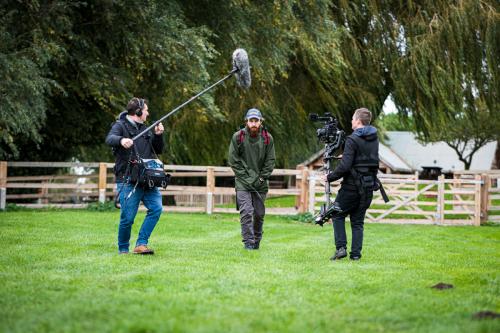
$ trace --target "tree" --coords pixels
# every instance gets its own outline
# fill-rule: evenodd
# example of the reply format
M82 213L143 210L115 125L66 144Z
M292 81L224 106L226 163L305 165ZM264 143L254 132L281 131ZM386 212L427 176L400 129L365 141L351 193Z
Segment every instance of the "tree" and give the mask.
M0 32L6 42L0 45L1 91L6 100L0 115L0 158L63 160L74 157L90 160L111 160L111 155L102 142L110 124L132 95L150 98L151 119L155 120L231 70L230 56L235 48L242 47L248 51L252 68L253 84L247 92L236 88L233 81L227 81L201 98L167 121L168 151L162 157L169 162L192 164L224 164L229 137L241 125L245 111L255 106L261 109L275 138L279 167L290 167L303 160L320 146L316 139L314 125L307 120L307 113L332 112L348 132L353 110L361 106L369 107L378 116L387 97L392 94L402 116L413 117L418 134L426 140L442 140L436 136L448 125L461 129L460 121L481 125L480 119L489 119L492 125L498 122L498 3L494 1L381 1L369 0L337 1L275 1L205 0L125 2L96 1L56 2L8 2L0 7Z
M0 31L13 42L1 46L0 65L11 70L1 72L7 79L2 81L1 91L5 99L2 105L6 112L2 112L2 158L38 159L43 160L64 160L101 145L113 119L133 95L154 97L150 101L153 118L174 103L173 96L184 97L208 81L209 76L206 67L216 52L206 39L209 32L203 28L189 28L184 25L181 11L176 3L150 2L145 3L96 1L92 3L80 2L53 1L49 2L9 2L0 9L2 23ZM209 95L202 100L209 106L214 104ZM44 144L33 146L33 141Z
M494 1L454 1L450 4L446 2L426 3L419 5L412 3L409 7L402 23L401 34L404 41L404 52L394 66L393 75L398 78L393 96L402 114L411 114L414 120L419 138L427 142L444 141L455 150L468 169L475 151L487 143L499 139L500 120L499 103L500 82L499 71L500 65L498 55L500 51L499 40L500 18L498 13L499 3Z
M3 21L0 25L0 72L0 95L2 99L0 106L0 158L4 159L10 156L15 156L19 154L16 138L20 138L28 141L37 143L41 142L40 130L45 120L45 113L46 105L45 94L50 92L52 88L57 88L57 84L44 76L41 67L43 67L52 53L57 52L49 43L30 44L19 41L16 35L8 31L7 26L4 22L10 21L13 14L4 10L0 10L0 20ZM38 64L32 59L40 59Z
M431 140L427 139L423 136L417 138L422 141L443 141L455 151L460 161L464 162L464 169L469 170L475 153L486 144L495 140L495 137L499 137L500 122L498 120L489 118L487 112L480 112L471 118L465 116L461 117L459 116L438 132L437 129L430 135Z
M319 144L315 140L314 126L307 121L307 112L325 110L304 67L306 63L317 71L338 71L333 24L327 14L328 1L319 2L317 6L297 2L281 3L197 2L170 2L150 1L143 4L100 1L90 3L54 1L47 3L28 3L10 2L2 8L4 29L24 45L36 45L48 53L44 62L31 55L25 56L48 82L53 82L58 89L42 93L45 104L41 104L38 111L40 127L35 133L44 146L34 146L31 138L11 140L23 149L5 153L3 157L25 159L63 160L75 155L88 158L102 152L102 140L113 118L133 94L149 97L153 118L157 118L185 100L230 70L230 55L236 47L244 46L251 56L254 84L248 92L237 91L230 82L188 106L184 112L168 120L169 149L168 156L178 163L195 163L222 164L225 158L225 147L231 134L242 121L245 110L252 106L260 106L281 148L280 163L286 165L299 161ZM19 45L3 51L7 55L14 54L19 49ZM35 121L33 110L25 106L26 113Z
M191 119L192 115L187 112L174 119L177 138L170 138L177 150L174 154L177 161L196 161L199 154L204 154L204 159L210 163L219 163L226 158L227 151L220 146L227 147L232 133L242 124L245 111L251 107L257 107L262 110L268 126L275 139L279 167L288 167L293 166L302 161L312 152L319 148L313 125L308 120L307 113L329 111L328 105L323 102L327 95L321 95L311 77L311 72L331 72L331 76L340 71L339 53L336 44L336 34L333 23L328 16L329 1L317 1L313 5L297 1L281 2L202 1L184 1L184 10L188 24L206 26L213 34L210 40L222 56L213 63L218 76L222 68L227 70L228 55L237 47L244 47L249 54L252 68L253 84L248 91L244 92L229 84L213 92L224 120L207 117L199 117L195 120ZM193 145L193 141L204 142L205 146L202 152L187 148ZM220 129L217 134L210 130L216 127ZM185 146L179 145L182 136Z
M357 91L347 87L353 82L362 89L357 99L370 106L369 98L382 100L392 93L401 115L400 119L406 118L414 123L414 130L419 138L424 142L445 141L456 150L459 157L468 167L473 155L481 146L498 138L500 125L499 98L499 18L497 1L378 1L363 0L359 1L333 1L333 14L345 37L341 45L347 66L344 72L351 80L341 79L334 86L346 87L345 91ZM349 98L350 93L343 93L343 98Z
M389 114L381 114L376 121L377 127L383 131L414 131L415 126L412 117L405 117L402 115L394 113Z

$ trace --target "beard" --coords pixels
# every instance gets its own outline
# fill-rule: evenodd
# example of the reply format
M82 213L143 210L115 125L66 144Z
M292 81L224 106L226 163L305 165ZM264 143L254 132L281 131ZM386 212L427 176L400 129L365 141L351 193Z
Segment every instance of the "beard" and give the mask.
M254 137L258 135L259 131L259 127L250 127L248 128L251 136Z

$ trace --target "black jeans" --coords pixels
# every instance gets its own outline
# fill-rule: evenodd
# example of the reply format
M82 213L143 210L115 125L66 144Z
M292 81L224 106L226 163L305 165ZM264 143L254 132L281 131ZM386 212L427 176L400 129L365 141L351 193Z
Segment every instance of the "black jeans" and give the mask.
M366 211L370 205L373 197L373 192L369 191L365 194L365 198L362 198L358 191L341 187L335 200L340 205L342 212L333 218L333 222L334 236L336 248L347 247L347 243L345 227L345 218L348 214L351 222L352 240L350 257L361 257L361 253L363 241L364 220Z

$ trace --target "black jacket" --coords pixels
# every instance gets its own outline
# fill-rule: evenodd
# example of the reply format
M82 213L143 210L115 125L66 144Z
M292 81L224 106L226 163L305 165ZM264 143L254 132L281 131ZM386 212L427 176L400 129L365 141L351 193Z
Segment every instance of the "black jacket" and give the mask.
M337 166L328 176L328 181L331 182L343 178L342 186L346 188L355 190L357 187L354 179L351 173L351 169L359 166L368 167L375 172L378 170L378 154L379 142L376 128L372 126L365 126L354 131L351 135L346 138L345 146L341 160ZM360 143L362 147L358 146Z
M122 111L119 118L112 126L106 138L105 143L115 148L114 149L116 158L114 170L117 182L123 182L127 169L127 165L130 158L136 159L133 146L126 150L120 143L121 138L132 138L148 127L143 124L129 122L126 117L127 113ZM158 154L162 153L164 145L162 135L155 135L152 129L134 141L134 143L141 158L148 159L157 158L155 154ZM126 132L124 132L123 127L125 127ZM119 122L123 123L122 127Z

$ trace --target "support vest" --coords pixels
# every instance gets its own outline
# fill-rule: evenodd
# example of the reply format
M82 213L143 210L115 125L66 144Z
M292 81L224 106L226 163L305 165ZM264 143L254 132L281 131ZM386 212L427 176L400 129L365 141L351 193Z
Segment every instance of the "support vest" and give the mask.
M354 179L357 188L363 202L366 198L368 191L375 191L380 190L385 203L389 201L381 182L377 177L379 162L378 152L379 148L379 142L378 138L374 140L365 140L360 137L355 135L351 135L358 148L350 173Z

